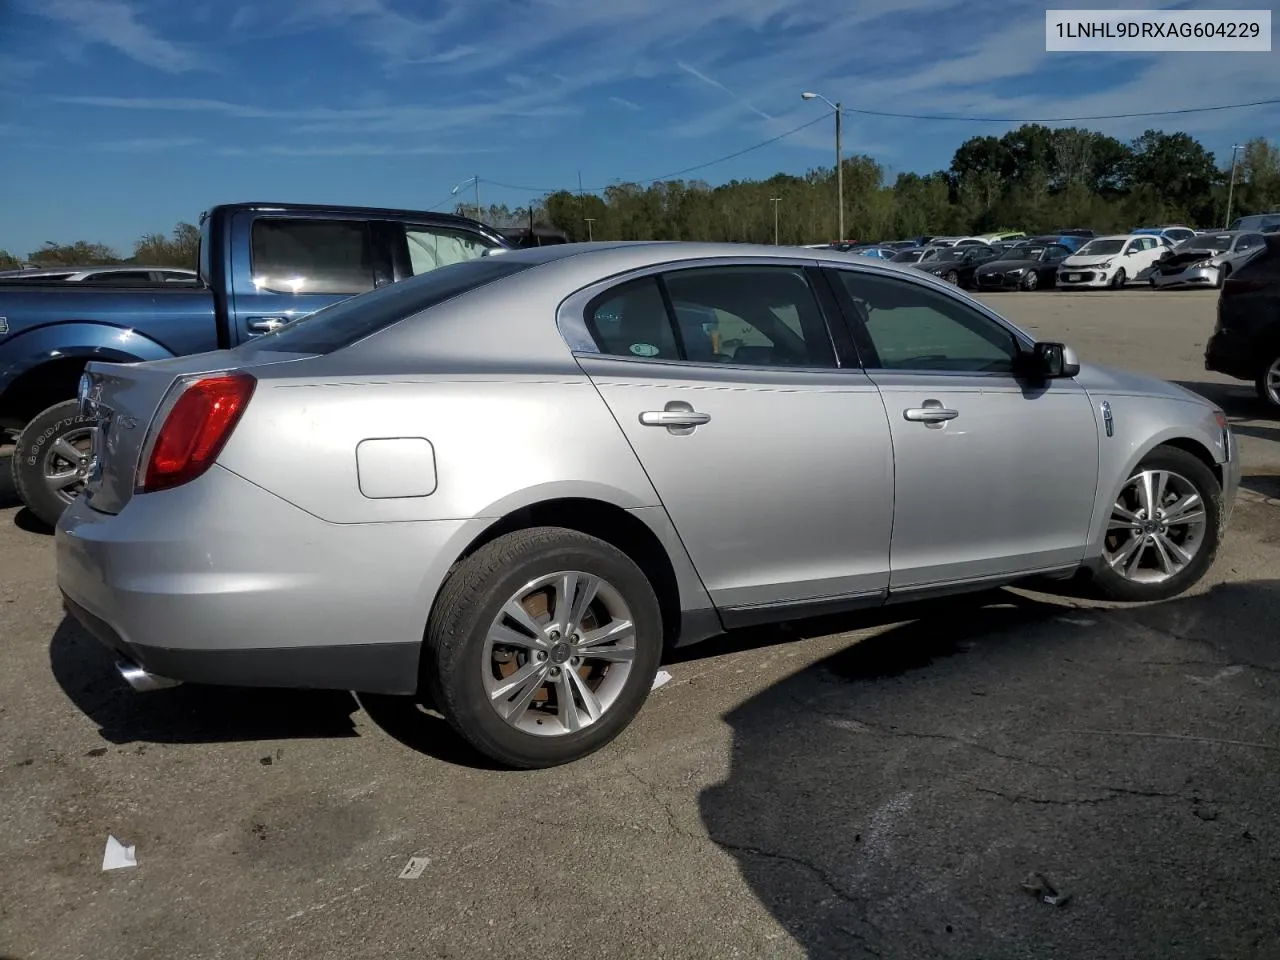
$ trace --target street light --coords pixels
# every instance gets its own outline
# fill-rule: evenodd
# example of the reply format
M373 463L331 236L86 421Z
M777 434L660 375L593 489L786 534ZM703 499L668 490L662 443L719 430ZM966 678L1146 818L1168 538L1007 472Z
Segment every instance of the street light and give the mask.
M1229 229L1231 221L1231 213L1234 185L1236 179L1237 161L1237 155L1240 150L1244 149L1244 145L1232 145L1232 160L1230 181L1228 199L1226 209L1226 222L1223 229Z
M589 242L593 242L593 230L592 225L596 218L583 218L586 223L587 223L588 227L589 239L588 237Z
M779 245L778 216L778 204L781 198L770 198L770 199L774 206L775 245Z
M803 100L821 100L829 106L835 112L835 133L836 169L838 200L838 240L843 242L845 238L844 233L843 187L842 166L842 148L841 144L842 128L842 109L840 103L834 103L825 97L815 92L806 91L801 94Z
M467 179L454 186L451 191L451 196L456 196L460 189L469 184L474 183L476 219L477 221L481 220L481 213L479 189L480 179L478 175Z

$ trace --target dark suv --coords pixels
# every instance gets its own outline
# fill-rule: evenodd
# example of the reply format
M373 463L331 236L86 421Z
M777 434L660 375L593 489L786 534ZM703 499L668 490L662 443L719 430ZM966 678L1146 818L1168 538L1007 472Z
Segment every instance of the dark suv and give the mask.
M1280 233L1266 236L1266 248L1246 264L1238 268L1224 281L1218 303L1216 327L1205 348L1205 368L1244 380L1254 380L1259 397L1275 412L1280 413Z

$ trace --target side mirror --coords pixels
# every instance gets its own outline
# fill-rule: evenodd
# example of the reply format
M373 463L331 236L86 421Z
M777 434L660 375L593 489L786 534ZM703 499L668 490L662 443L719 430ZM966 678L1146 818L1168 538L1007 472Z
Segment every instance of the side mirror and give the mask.
M1074 377L1080 372L1080 365L1074 351L1063 343L1053 342L1037 342L1030 355L1026 355L1025 372L1038 379L1053 379Z

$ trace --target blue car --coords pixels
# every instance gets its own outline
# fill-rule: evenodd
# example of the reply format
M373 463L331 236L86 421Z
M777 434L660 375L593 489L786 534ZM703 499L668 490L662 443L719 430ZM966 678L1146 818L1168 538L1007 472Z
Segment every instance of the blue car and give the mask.
M1191 228L1180 225L1168 225L1161 227L1141 227L1135 228L1129 233L1139 235L1153 235L1164 239L1171 246L1196 236L1196 232Z

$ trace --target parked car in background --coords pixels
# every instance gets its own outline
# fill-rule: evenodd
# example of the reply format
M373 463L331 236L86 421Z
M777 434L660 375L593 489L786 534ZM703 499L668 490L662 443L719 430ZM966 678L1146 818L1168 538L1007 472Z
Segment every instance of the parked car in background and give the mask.
M1081 364L1065 344L1041 342L935 277L865 258L752 245L644 242L549 246L475 258L348 300L234 349L147 364L90 363L80 396L102 423L96 471L56 528L57 580L70 614L120 658L124 677L145 690L172 681L422 695L476 748L507 767L546 767L584 757L614 739L644 705L664 651L733 629L1085 571L1112 601L1153 601L1181 594L1201 580L1214 562L1241 473L1224 412L1190 391L1149 377ZM723 336L719 353L704 362L687 356L674 303L715 313Z
M1015 241L1027 238L1027 233L1020 231L1013 232L1000 232L983 235L980 239L990 244L1009 241Z
M148 285L172 283L184 283L189 285L199 283L197 270L174 267L153 267L137 265L110 265L86 267L52 267L6 271L0 272L0 280L19 281L25 283L48 282L72 282L92 284L125 285Z
M257 337L337 301L495 249L509 249L505 240L489 227L469 219L439 213L316 205L247 203L216 206L201 217L200 275L197 283L58 282L12 278L0 283L0 428L17 435L11 469L18 494L31 513L50 525L77 495L94 463L90 447L96 421L79 412L75 389L90 358L124 363L164 359L225 348Z
M1205 369L1254 383L1257 394L1274 414L1280 414L1280 233L1265 235L1265 246L1232 272L1224 281L1218 301L1216 324L1205 350Z
M1130 230L1131 235L1152 235L1163 238L1171 246L1196 236L1197 231L1184 225L1167 225L1156 227L1140 227Z
M1061 228L1049 232L1061 236L1067 236L1083 238L1087 240L1095 238L1097 234L1092 229L1082 228Z
M1265 235L1258 233L1244 233L1223 232L1215 234L1199 235L1183 241L1162 256L1150 276L1150 284L1156 288L1189 287L1220 287L1231 272L1265 247Z
M857 251L858 255L884 260L890 260L896 255L897 251L887 246L878 246L870 247Z
M1019 244L1003 252L998 258L979 265L974 273L974 285L979 290L1030 290L1054 287L1059 266L1073 251L1059 243L1038 243L1033 241Z
M1274 211L1270 213L1245 216L1236 219L1228 226L1228 230L1234 232L1253 232L1268 233L1280 229L1280 211Z
M916 268L926 271L953 285L967 289L972 288L974 273L978 266L998 256L997 251L987 244L977 244L954 247L940 250L935 258L924 262L915 264Z
M898 251L890 262L909 265L932 259L936 256L941 248L917 247Z
M1166 247L1156 236L1129 234L1095 238L1061 262L1056 279L1058 288L1121 288L1131 280L1145 279Z
M969 236L965 237L935 237L930 243L930 245L941 247L947 247L966 246L982 244L986 244L989 242L983 238L975 236Z
M882 245L888 247L896 251L920 246L921 244L916 240L910 239L908 240L900 240L887 242Z

